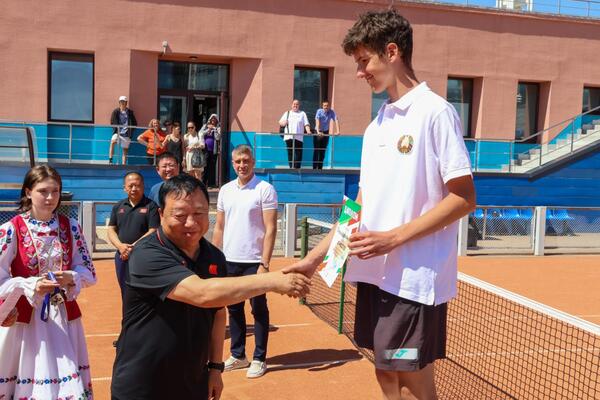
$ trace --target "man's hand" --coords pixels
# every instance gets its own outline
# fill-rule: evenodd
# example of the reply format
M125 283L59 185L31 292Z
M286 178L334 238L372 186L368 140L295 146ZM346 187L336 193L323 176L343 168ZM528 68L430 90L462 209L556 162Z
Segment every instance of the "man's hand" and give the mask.
M208 384L208 400L219 400L221 396L224 386L222 379L221 372L213 369L209 369Z
M133 244L122 243L121 244L118 248L120 254L120 258L125 261L128 260L129 257L133 248Z
M1 326L4 327L9 327L13 325L17 320L18 316L18 312L16 308L13 308L4 321L2 321Z
M318 266L318 264L313 264L307 261L307 258L301 260L282 269L282 273L286 274L294 272L300 273L310 278L312 277Z
M391 251L399 245L397 234L392 231L376 232L378 231L366 231L364 232L358 232L351 235L349 246L351 256L357 256L361 259L367 259L389 253Z
M309 292L311 282L309 278L302 274L294 272L285 273L281 272L272 272L273 279L277 279L275 292L282 294L286 294L291 297L305 297Z

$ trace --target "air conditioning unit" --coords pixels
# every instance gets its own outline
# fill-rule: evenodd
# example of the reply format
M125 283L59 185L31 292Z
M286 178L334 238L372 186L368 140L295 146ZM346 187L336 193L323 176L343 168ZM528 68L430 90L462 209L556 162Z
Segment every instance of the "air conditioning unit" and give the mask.
M507 9L519 11L533 11L533 0L496 0L496 8L503 9Z

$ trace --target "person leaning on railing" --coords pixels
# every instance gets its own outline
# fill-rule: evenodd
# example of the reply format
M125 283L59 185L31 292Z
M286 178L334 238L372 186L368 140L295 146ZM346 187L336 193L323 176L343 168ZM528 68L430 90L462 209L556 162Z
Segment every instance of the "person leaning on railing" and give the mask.
M140 135L138 137L136 141L146 147L147 160L149 165L153 165L155 157L167 151L163 145L167 134L160 128L160 122L156 119L152 119L149 123L149 128Z
M287 148L289 167L298 169L301 167L304 135L304 131L307 134L311 134L311 130L306 113L300 110L300 101L294 98L291 110L285 111L279 121L280 127L284 128L282 133L284 133L283 138Z

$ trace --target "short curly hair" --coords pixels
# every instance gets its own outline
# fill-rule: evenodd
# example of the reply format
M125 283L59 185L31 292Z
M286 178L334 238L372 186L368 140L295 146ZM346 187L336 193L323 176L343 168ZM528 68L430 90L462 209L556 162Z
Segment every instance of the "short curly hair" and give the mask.
M347 55L351 55L360 47L364 47L374 51L380 56L386 55L386 46L390 43L395 43L402 53L402 60L407 70L414 76L414 71L412 65L413 35L412 28L408 20L405 18L394 9L389 9L384 11L370 11L360 15L358 19L346 35L342 43L342 48Z

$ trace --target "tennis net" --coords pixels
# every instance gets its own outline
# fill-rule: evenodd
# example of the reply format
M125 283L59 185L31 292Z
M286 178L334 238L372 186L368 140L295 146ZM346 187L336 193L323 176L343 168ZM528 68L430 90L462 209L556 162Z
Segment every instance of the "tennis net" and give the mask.
M436 362L436 379L439 399L600 399L600 326L591 323L466 275L459 273L458 296L449 303L448 316L447 359ZM311 292L304 302L316 315L352 339L356 293L354 286L342 284L339 278L332 288L328 288L319 276L315 275ZM309 219L303 233L309 237L303 239L311 249L332 225ZM373 360L373 354L368 350L358 348L366 357Z

